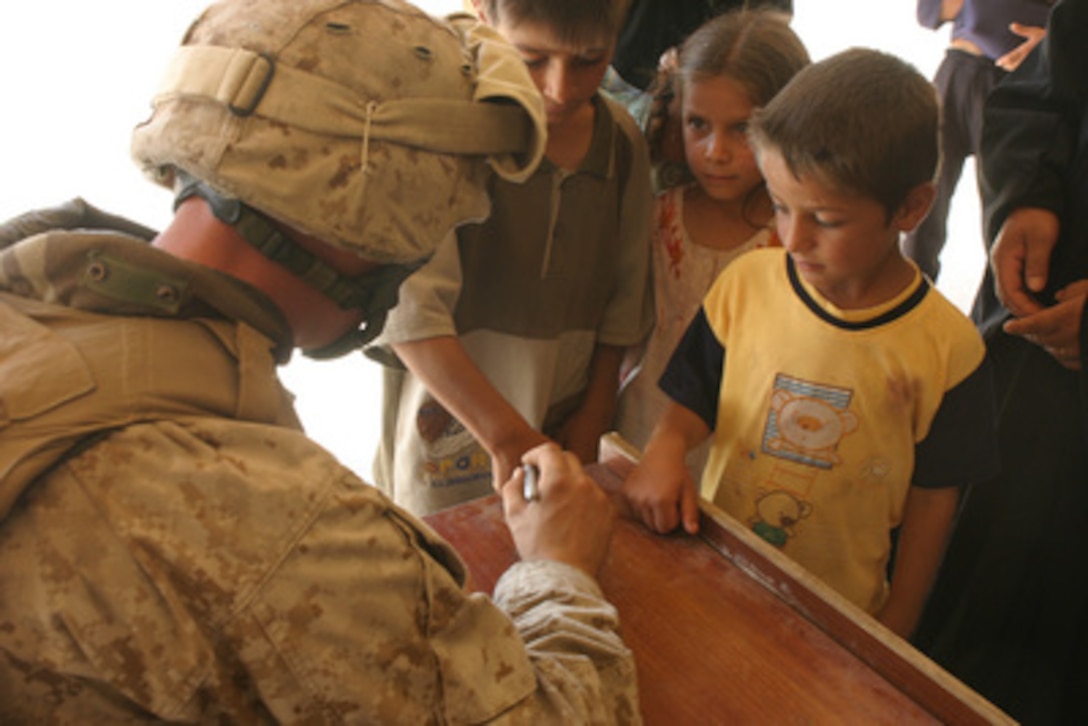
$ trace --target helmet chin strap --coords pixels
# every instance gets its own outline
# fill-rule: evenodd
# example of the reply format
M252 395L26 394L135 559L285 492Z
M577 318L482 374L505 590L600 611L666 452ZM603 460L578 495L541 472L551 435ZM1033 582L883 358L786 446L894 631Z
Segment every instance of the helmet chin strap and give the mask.
M283 266L345 310L360 310L365 314L362 327L349 331L334 343L316 349L302 350L304 355L317 359L328 359L342 356L366 345L380 333L384 325L388 311L397 304L399 286L413 272L425 263L425 259L410 264L384 265L357 277L343 276L331 266L295 242L264 215L236 199L222 196L201 181L179 172L179 186L175 198L175 209L186 199L197 196L205 200L217 219L234 227L246 241L268 259Z

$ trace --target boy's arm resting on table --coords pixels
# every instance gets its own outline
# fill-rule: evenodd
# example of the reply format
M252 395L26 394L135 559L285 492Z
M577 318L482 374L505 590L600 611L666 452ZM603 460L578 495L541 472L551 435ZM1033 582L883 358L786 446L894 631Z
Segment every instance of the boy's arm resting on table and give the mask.
M496 485L509 479L527 450L549 440L544 435L533 429L517 411L490 382L471 359L457 338L452 334L419 340L392 344L392 349L408 369L412 371L435 398L468 429L492 457L493 479Z
M431 260L402 284L397 307L390 312L383 332L366 352L386 364L393 358L413 372L432 395L472 433L493 458L493 478L496 485L508 480L524 451L548 439L533 429L493 386L468 355L456 336L453 312L460 294L462 278L457 238L452 232L439 246Z
M508 479L525 451L548 439L533 429L493 386L471 359L456 336L453 312L461 291L462 277L458 243L456 233L450 233L438 247L431 260L402 284L397 307L389 313L384 331L366 353L386 363L393 358L413 372L435 398L471 432L493 459L493 479L497 486Z
M709 324L705 308L700 308L675 350L659 382L670 401L653 431L639 466L625 485L624 493L631 506L649 528L661 533L669 532L681 523L690 534L698 531L698 490L696 482L691 481L685 462L686 454L705 439L717 425L717 406L725 360L725 350Z
M610 429L615 414L621 363L626 351L623 347L597 344L590 364L589 379L582 402L561 426L557 436L558 442L566 449L576 454L581 462L588 463L596 460L600 437Z
M640 462L624 484L623 493L630 506L648 528L662 534L670 532L682 524L686 531L693 534L698 531L698 506L699 494L696 482L692 481L686 462L686 454L709 435L710 429L700 416L678 403L670 401L643 452Z
M909 638L917 625L940 565L953 524L961 490L957 487L927 488L910 486L900 531L889 597L878 616L879 621L903 638Z

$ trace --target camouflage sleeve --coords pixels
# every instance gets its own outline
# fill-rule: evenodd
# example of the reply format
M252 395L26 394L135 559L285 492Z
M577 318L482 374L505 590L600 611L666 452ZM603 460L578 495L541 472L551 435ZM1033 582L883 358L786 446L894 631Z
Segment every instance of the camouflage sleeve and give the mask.
M620 638L617 612L603 597L594 580L577 569L554 562L516 563L496 585L495 600L462 589L460 560L448 545L413 517L383 502L370 487L340 489L320 518L267 581L247 623L237 617L231 639L242 643L250 673L259 673L265 689L284 684L283 663L291 663L290 688L300 700L268 698L265 703L279 715L351 712L362 722L424 723L431 715L446 723L550 724L630 724L639 722L634 659ZM267 643L273 648L256 661L247 657ZM249 634L244 626L260 626Z
M495 587L494 601L509 614L526 644L537 675L538 689L532 702L546 701L559 723L637 724L641 722L634 659L621 638L618 615L614 607L605 600L596 582L580 570L557 562L534 561L515 564L505 573Z
M133 722L151 715L169 722L468 723L538 724L637 723L634 665L618 634L617 616L590 577L557 562L514 565L497 586L499 601L463 589L462 566L455 552L430 529L360 481L298 431L204 418L126 427L42 478L0 531L0 722L38 723Z

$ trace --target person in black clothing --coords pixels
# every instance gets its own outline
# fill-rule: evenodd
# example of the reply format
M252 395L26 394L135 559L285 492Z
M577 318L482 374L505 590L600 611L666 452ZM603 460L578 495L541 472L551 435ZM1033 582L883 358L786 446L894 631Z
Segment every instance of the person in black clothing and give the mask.
M978 157L985 100L995 85L1020 63L1042 38L1052 0L917 0L917 16L920 26L935 30L947 23L952 23L950 43L933 79L942 105L941 163L938 179L938 196L929 215L918 228L904 236L903 249L932 280L937 280L940 270L939 258L946 242L948 216L967 158Z
M633 0L615 50L612 66L626 82L645 91L655 78L660 57L667 50L678 45L692 32L708 19L723 12L743 7L773 6L792 14L792 0L657 0Z
M1023 723L1087 723L1088 701L1082 693L1088 678L1088 551L1083 536L1088 530L1088 410L1086 294L1088 287L1088 87L1087 0L1061 0L1053 8L1045 39L1018 69L997 86L986 105L982 147L982 188L987 239L991 241L991 265L975 303L974 317L984 333L994 367L1002 474L969 492L915 643L949 670Z

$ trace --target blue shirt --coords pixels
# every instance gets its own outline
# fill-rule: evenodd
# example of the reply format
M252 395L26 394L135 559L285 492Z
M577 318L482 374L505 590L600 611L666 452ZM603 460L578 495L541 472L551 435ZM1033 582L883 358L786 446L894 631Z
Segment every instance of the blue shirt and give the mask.
M953 21L952 38L966 40L978 46L986 57L995 60L1019 46L1025 39L1009 31L1009 23L1016 22L1030 26L1045 27L1052 3L1047 0L964 0L962 8ZM919 24L930 29L937 29L943 22L940 17L941 0L918 0L917 17Z

